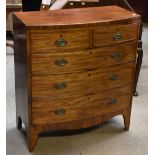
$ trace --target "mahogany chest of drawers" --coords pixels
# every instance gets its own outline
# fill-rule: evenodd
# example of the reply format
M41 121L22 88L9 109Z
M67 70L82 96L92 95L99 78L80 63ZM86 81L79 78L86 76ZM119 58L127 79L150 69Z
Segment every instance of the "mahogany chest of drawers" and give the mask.
M17 128L20 129L23 121L27 132L28 149L33 151L40 133L47 130L74 129L85 128L98 125L114 116L122 114L124 118L125 129L129 129L132 100L133 85L136 57L137 42L140 22L140 16L117 6L109 6L105 7L100 7L76 9L71 9L51 11L31 12L20 12L14 14L14 31L15 53L15 80Z

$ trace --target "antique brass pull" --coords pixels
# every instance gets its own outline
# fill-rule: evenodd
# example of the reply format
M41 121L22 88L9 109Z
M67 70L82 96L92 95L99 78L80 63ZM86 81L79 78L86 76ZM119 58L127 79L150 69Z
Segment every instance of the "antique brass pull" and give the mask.
M68 63L67 60L63 59L60 59L55 61L55 65L59 66L63 66Z
M64 115L66 111L65 109L58 109L54 111L54 114L57 115Z
M113 40L115 40L116 41L121 39L122 37L123 36L119 33L117 33L113 35Z
M66 45L67 43L68 42L64 39L58 39L55 41L55 45L59 47L62 47Z
M61 90L61 89L65 89L67 85L64 83L57 83L56 85L55 83L55 88Z
M118 59L121 57L121 52L113 52L111 56L113 57L111 58Z
M117 74L113 74L110 78L110 80L114 80L112 81L117 80L119 79L119 77Z
M110 105L116 104L117 103L117 99L115 98L111 98L109 102L107 103Z

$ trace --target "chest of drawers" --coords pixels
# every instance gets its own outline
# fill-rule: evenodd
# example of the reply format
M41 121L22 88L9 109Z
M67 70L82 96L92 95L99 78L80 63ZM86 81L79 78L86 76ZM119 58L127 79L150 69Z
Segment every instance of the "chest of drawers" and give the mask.
M23 121L26 127L28 147L30 151L33 151L40 133L47 130L75 129L92 127L100 124L116 115L123 115L126 130L129 129L132 99L134 74L136 59L136 51L140 20L140 16L131 12L116 6L109 6L107 7L100 7L51 11L43 12L20 12L14 14L14 31L15 53L15 80L16 102L16 108L17 128L20 129Z

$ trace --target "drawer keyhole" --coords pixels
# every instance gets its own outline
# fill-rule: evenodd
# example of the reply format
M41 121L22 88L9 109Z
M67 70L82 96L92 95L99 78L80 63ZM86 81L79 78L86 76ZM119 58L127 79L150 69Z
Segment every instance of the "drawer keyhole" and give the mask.
M91 77L91 73L88 73L88 77Z

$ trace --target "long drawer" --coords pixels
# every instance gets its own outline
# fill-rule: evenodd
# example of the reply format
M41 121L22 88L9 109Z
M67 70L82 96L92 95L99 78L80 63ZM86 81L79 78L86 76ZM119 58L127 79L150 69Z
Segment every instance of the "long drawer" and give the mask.
M89 30L72 30L68 29L70 30L61 30L57 31L51 30L48 31L42 30L35 32L31 32L30 35L31 41L30 50L32 50L32 52L46 52L49 50L51 51L49 52L58 51L56 50L60 51L63 50L61 51L72 49L84 49L89 48L90 44L89 43Z
M93 36L94 42L94 46L97 47L113 44L130 40L137 39L138 33L138 23L134 24L124 25L121 26L105 28L98 28L94 30L94 38Z
M45 53L47 54L41 53L32 53L31 58L31 73L35 75L36 74L55 74L70 73L88 70L93 69L102 68L107 66L121 63L129 61L134 60L136 55L135 56L136 50L137 42L133 41L132 42L128 42L126 43L108 47L95 49L82 51L63 53Z
M79 73L69 74L56 75L40 76L32 76L32 98L42 97L49 98L61 98L81 96L83 95L95 93L121 85L128 83L133 81L134 61L120 65L111 66L103 69L100 69L89 71Z
M132 85L126 85L126 86L118 88L103 92L104 93L99 93L91 95L86 95L79 97L74 98L70 97L71 98L57 99L36 99L32 101L32 118L33 124L47 124L61 122L67 121L78 120L90 117L94 117L98 115L106 114L107 113L112 112L126 108L130 105L131 101Z

